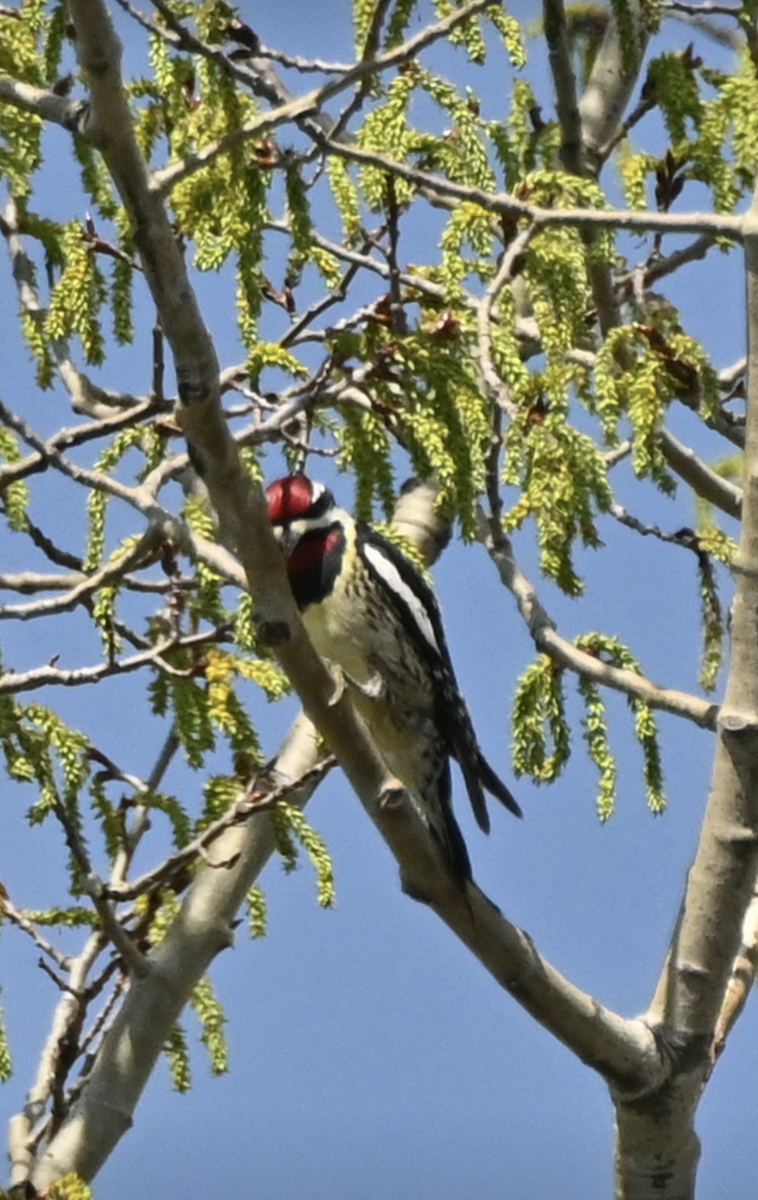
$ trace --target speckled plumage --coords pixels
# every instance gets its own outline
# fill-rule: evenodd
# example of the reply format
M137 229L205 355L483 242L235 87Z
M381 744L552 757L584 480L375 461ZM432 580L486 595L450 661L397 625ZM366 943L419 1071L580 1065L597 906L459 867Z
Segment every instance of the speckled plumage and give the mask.
M483 757L453 671L436 599L420 573L395 545L367 526L357 525L346 511L336 507L330 493L321 485L298 476L277 481L268 489L269 511L287 561L289 579L309 635L320 655L338 665L346 678L354 683L353 698L391 772L404 783L429 827L442 846L454 874L462 885L472 874L465 843L452 811L450 756L459 762L477 821L485 831L490 830L484 788L520 816L518 805Z

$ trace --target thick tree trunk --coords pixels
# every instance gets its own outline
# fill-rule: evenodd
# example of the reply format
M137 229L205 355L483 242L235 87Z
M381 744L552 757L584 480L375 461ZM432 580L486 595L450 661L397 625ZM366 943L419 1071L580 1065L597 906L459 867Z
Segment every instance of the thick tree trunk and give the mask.
M616 1200L693 1200L699 1147L693 1125L700 1097L711 1069L715 1036L742 936L742 922L753 894L758 866L758 198L744 221L747 288L748 338L748 389L741 539L734 565L735 591L731 628L732 655L724 702L720 712L710 794L697 852L688 876L682 907L666 962L646 1020L659 1033L662 1050L672 1063L671 1079L656 1090L636 1098L618 1098L616 1110Z
M651 1098L616 1104L615 1145L615 1200L650 1200L654 1197L663 1197L667 1200L693 1200L700 1149L699 1140L692 1127L700 1086L693 1088L691 1079L685 1079L679 1085L671 1086Z

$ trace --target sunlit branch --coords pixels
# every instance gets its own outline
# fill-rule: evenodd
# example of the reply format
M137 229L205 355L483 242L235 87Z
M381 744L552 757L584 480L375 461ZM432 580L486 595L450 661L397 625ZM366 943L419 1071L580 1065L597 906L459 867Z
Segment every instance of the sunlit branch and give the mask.
M83 113L86 109L86 102L61 96L45 89L41 89L1 74L0 79L0 99L5 101L22 110L62 126L72 132L77 130Z
M719 384L727 390L732 388L743 375L744 377L747 367L747 360L744 356L730 367L726 368L719 372Z
M125 572L154 560L163 535L160 529L149 528L137 544L90 576L85 576L64 595L22 604L0 605L0 620L14 619L26 620L71 610L90 596L97 589L121 577Z
M334 766L337 761L330 755L302 773L297 778L272 789L265 787L265 780L258 789L254 781L226 811L220 818L210 824L197 836L154 868L138 877L119 884L111 883L105 887L105 896L118 903L132 900L165 886L189 864L211 849L225 831L234 826L256 819L258 815L272 810L282 799L289 799L298 789L316 787ZM205 854L211 868L215 865Z
M560 154L562 163L566 170L578 175L583 173L582 152L582 129L578 106L575 75L572 66L566 16L563 0L543 0L543 22L556 98L556 109L561 132L561 143Z
M419 188L425 188L444 196L478 205L486 211L502 215L525 218L540 226L568 226L585 229L600 229L611 228L666 233L702 233L725 236L738 241L742 238L743 217L722 214L700 213L681 214L626 210L577 208L544 208L519 200L507 193L492 193L470 185L459 184L399 162L380 152L360 149L352 145L327 141L329 151L350 161L374 166L396 175Z
M758 968L758 897L755 893L744 917L742 932L742 943L734 961L716 1026L713 1042L712 1055L714 1065L725 1049L729 1035L743 1011L754 985Z
M715 729L718 713L718 705L684 692L660 687L641 674L606 663L578 648L558 633L552 620L540 602L536 589L518 566L510 541L494 518L487 519L482 512L480 516L480 536L499 572L504 584L515 598L520 613L538 649L552 657L557 663L583 677L646 703L652 707L687 719L704 728Z
M260 137L283 124L317 116L328 100L364 80L413 58L428 46L445 37L462 23L491 4L495 0L473 0L468 4L455 10L447 17L383 54L355 64L349 71L300 98L289 100L290 92L277 80L274 89L279 94L272 97L277 107L181 162L154 173L151 186L163 192L236 146L252 138ZM220 52L210 48L181 27L187 47L211 57L237 77L241 69ZM170 13L166 18L175 30L179 24L161 1L156 6ZM308 131L319 139L324 135L318 125L311 124ZM257 83L254 72L246 71L247 81L254 91Z
M33 1144L34 1129L44 1114L58 1075L58 1065L70 1030L81 1018L84 991L91 967L106 945L106 938L100 931L90 936L82 952L72 963L68 979L68 987L58 1001L48 1038L42 1052L35 1081L29 1092L23 1110L10 1120L8 1150L11 1166L11 1179L13 1183L22 1182L28 1178L34 1161Z
M517 412L517 407L510 396L509 390L496 370L492 358L492 339L491 324L496 300L502 289L512 282L519 260L534 232L534 226L528 226L515 237L504 254L498 270L477 307L478 347L477 366L484 388L496 405L513 417Z
M96 683L104 678L131 673L146 666L159 665L164 672L179 677L191 677L192 669L180 670L171 666L165 659L165 655L178 648L188 649L231 639L231 630L223 627L210 631L186 636L163 639L148 650L130 657L104 662L88 667L65 669L50 664L23 672L7 672L0 677L0 695L15 695L45 686L54 685L73 687Z
M696 455L693 450L682 443L665 427L661 427L658 434L662 451L667 462L677 474L689 484L698 495L737 520L741 517L743 496L742 489L719 475Z

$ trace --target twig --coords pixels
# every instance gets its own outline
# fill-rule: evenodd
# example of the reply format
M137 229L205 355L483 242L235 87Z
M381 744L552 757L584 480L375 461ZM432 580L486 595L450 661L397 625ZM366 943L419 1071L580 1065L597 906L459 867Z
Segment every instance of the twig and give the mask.
M567 171L579 175L583 174L582 149L582 128L577 101L576 82L572 64L565 10L562 0L543 0L543 20L545 36L548 48L549 62L556 94L556 107L561 133L560 155L562 164Z
M499 572L503 583L514 596L519 610L538 649L548 654L558 663L585 678L640 700L654 708L685 718L704 728L715 729L719 706L684 692L660 687L642 675L610 665L578 648L558 634L554 623L540 602L535 588L518 566L509 540L494 517L489 519L480 511L480 536Z
M90 667L74 668L67 670L50 665L19 673L7 672L0 677L0 695L14 695L48 685L77 686L95 683L104 678L133 672L149 665L158 665L164 671L177 677L191 677L195 672L194 668L179 670L170 666L163 657L173 650L180 648L191 648L227 640L231 637L231 629L220 627L214 630L179 638L163 639L149 650L131 657L101 663Z
M107 563L95 574L86 576L64 595L22 604L12 604L0 606L0 620L7 619L25 620L52 615L73 609L91 596L93 592L123 575L125 571L155 561L159 542L163 536L162 530L150 527L136 544L116 559Z
M71 957L63 953L48 940L28 917L13 904L4 888L0 884L0 911L15 925L30 937L41 951L52 959L62 971L66 971L70 969L72 961Z
M504 254L498 270L477 307L478 343L477 367L485 390L496 405L511 416L516 416L517 407L511 398L508 388L497 372L492 359L492 340L491 325L495 302L502 289L513 280L521 256L534 233L534 226L529 226L516 235Z
M697 494L737 520L741 518L743 493L741 488L721 477L699 458L693 450L683 444L663 426L659 431L661 448L668 464L689 484Z
M314 786L320 782L336 764L335 756L328 756L303 773L296 779L263 794L255 790L255 783L251 784L240 797L224 814L205 829L195 838L156 867L136 879L117 885L111 884L107 886L106 893L109 898L119 903L135 899L159 889L215 842L224 831L260 813L270 811L283 799L302 788Z
M609 509L610 514L621 524L643 536L649 536L668 544L673 544L689 550L697 556L707 560L707 555L700 545L700 540L695 530L684 528L675 532L666 532L656 525L647 524L630 514L626 508L617 503L613 503Z
M69 976L69 989L61 997L56 1008L50 1032L42 1052L35 1081L29 1092L22 1112L13 1117L9 1124L9 1151L12 1183L21 1183L28 1178L35 1159L32 1152L34 1127L43 1115L59 1073L61 1055L73 1027L81 1021L86 979L92 965L107 944L104 934L99 931L90 936L81 954L73 960Z

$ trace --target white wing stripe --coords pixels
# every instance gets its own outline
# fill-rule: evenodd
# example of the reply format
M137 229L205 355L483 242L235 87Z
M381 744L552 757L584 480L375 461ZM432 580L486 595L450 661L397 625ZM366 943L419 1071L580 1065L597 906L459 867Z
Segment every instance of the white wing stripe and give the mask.
M438 655L443 656L431 622L425 607L414 592L403 580L394 564L385 556L377 546L367 542L364 547L364 555L376 572L384 581L390 593L397 595L402 599L416 625L426 641Z

